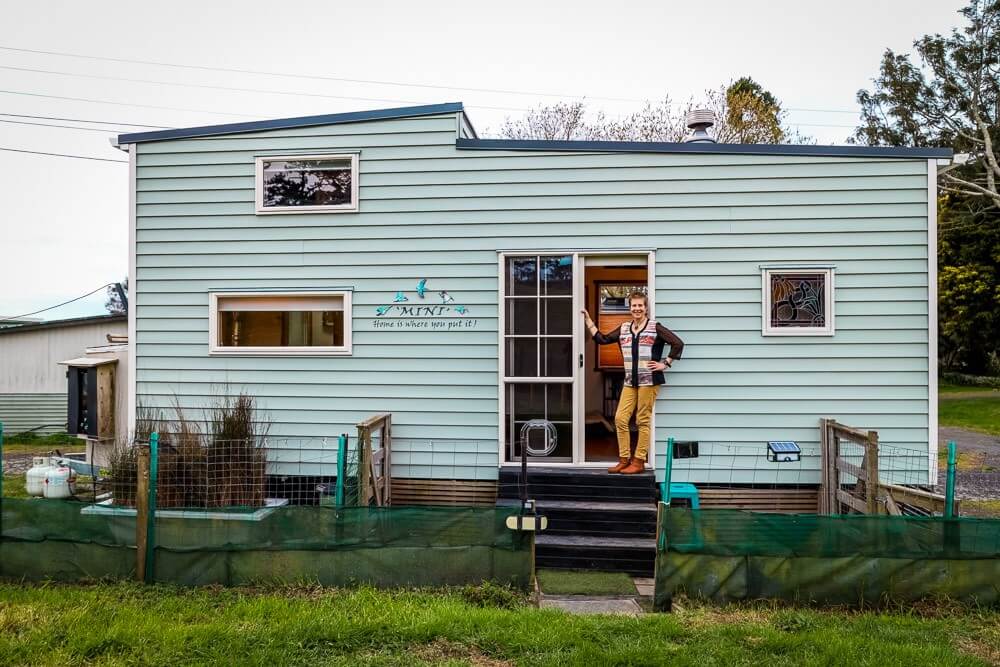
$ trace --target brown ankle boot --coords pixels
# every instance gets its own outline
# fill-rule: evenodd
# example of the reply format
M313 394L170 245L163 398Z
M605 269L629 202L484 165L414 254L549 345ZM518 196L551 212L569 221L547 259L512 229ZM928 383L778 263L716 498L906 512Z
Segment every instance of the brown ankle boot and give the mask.
M635 474L644 472L645 468L645 460L633 457L627 467L625 467L621 470L621 474Z
M608 469L608 473L619 473L623 471L629 464L630 460L628 457L622 458L620 456L618 464L613 467Z

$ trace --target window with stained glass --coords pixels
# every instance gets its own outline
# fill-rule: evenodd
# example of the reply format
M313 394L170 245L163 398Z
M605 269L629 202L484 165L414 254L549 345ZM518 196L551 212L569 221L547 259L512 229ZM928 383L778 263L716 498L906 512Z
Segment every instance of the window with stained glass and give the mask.
M833 270L828 268L822 269L806 269L790 267L763 269L763 335L833 335Z

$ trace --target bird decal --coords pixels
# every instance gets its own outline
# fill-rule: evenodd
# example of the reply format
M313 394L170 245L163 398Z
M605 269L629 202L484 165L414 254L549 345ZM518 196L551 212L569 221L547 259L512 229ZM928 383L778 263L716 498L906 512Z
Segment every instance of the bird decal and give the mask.
M404 295L402 291L398 291L395 296L394 301L396 303L409 301L408 300L408 298Z
M457 312L462 315L467 314L468 310L464 305L460 305L455 307L456 312Z
M438 294L441 299L441 303L444 304L454 302L454 298L446 291L440 291Z
M390 310L392 306L387 305L385 306L379 306L376 310L377 316L381 316L385 314Z
M416 288L417 294L422 300L426 291L426 285L427 279L421 279L418 284Z

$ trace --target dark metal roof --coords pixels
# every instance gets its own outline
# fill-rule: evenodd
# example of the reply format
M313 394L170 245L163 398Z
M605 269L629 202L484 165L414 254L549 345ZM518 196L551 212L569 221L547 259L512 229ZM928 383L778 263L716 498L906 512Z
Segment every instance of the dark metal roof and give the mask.
M458 149L473 150L611 152L682 153L764 155L838 157L866 157L928 159L950 159L953 154L952 148L931 148L805 145L779 144L726 144L695 142L687 143L647 142L519 140L475 139L459 138L456 145Z
M465 112L461 102L440 104L310 116L235 123L206 126L124 134L118 136L117 141L119 145L163 140L211 136L300 127L337 124L397 118L425 116L449 113Z
M98 323L108 323L127 322L127 315L123 314L108 314L104 315L92 316L47 321L35 323L0 327L0 334L19 333L44 329L77 326Z
M950 148L932 148L806 145L776 144L721 144L706 142L677 143L653 142L507 140L501 139L457 138L456 145L457 149L472 150L612 152L731 154L836 157L869 157L923 159L950 159L954 153ZM454 113L465 113L461 102L439 104L246 122L125 134L119 135L117 141L119 145L176 139L233 134L280 129ZM465 121L473 128L466 115Z

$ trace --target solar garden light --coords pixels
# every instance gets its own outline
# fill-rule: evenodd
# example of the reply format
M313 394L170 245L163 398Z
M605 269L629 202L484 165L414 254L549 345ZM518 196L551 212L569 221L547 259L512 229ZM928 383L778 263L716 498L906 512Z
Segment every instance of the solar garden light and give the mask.
M787 462L796 462L800 461L801 455L801 448L797 443L789 441L769 441L767 444L767 460L771 462L776 462L780 463Z

